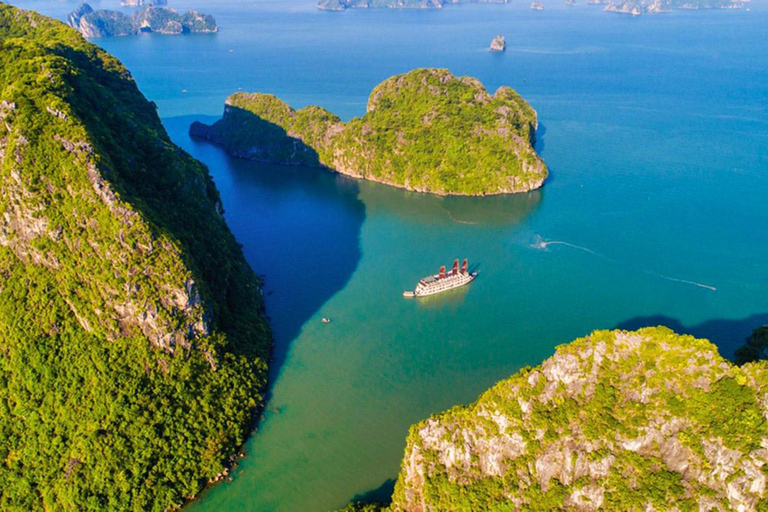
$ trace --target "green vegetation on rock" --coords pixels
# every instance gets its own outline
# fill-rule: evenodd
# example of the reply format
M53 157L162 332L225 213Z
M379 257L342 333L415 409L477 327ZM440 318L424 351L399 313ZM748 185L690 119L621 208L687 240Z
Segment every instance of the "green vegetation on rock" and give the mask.
M662 326L634 332L600 331L558 348L556 354L536 368L526 368L486 392L473 405L452 409L411 427L391 510L638 510L766 510L768 468L768 363L734 366L718 355L716 347L707 341L677 334Z
M537 123L537 114L526 101L511 88L501 87L491 96L475 78L453 76L449 71L438 69L419 69L389 79L377 86L370 95L365 116L344 123L327 110L313 106L295 110L272 95L237 93L227 99L223 118L212 126L194 123L190 129L190 135L206 138L221 145L234 156L282 164L324 166L344 174L421 192L462 195L483 195L530 191L541 186L547 175L546 167L533 148Z
M205 167L172 143L161 124L154 105L141 95L129 73L119 62L59 22L0 3L0 483L0 510L164 510L181 503L217 476L237 452L260 405L271 339L264 317L260 285L223 220L218 193Z

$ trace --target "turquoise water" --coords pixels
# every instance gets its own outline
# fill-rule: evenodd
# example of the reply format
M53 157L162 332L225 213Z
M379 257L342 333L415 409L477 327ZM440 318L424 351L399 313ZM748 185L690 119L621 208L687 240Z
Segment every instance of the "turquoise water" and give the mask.
M610 15L582 4L570 9L552 1L542 13L527 9L527 1L511 5L468 5L427 12L353 11L340 14L317 12L311 0L280 2L210 2L193 6L215 15L222 31L214 36L165 37L159 36L97 40L129 66L144 93L155 102L173 139L209 166L223 197L227 219L255 269L265 276L268 309L277 341L269 407L233 481L211 489L189 510L329 510L357 497L386 496L397 473L408 427L429 415L474 397L523 365L541 363L558 345L596 329L662 324L713 339L728 357L753 327L768 322L768 234L768 28L768 6L757 2L747 11L682 12L637 18ZM239 89L274 93L296 106L317 103L347 118L363 114L369 90L392 74L426 66L447 67L455 73L477 76L491 89L511 84L533 104L542 119L538 148L553 174L541 192L518 196L471 199L423 196L308 169L271 167L228 158L218 148L187 138L189 122L219 115L226 95ZM468 257L480 275L470 287L426 301L405 300L399 295L424 275L456 257ZM74 3L17 2L62 17ZM501 56L484 49L497 32L506 35L510 50Z

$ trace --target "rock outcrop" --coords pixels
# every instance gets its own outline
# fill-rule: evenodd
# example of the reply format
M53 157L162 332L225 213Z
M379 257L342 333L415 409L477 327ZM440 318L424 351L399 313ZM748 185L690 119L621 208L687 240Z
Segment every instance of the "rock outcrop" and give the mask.
M83 17L84 16L94 12L94 11L90 5L86 3L82 3L73 11L68 15L67 19L67 23L70 27L77 28L80 26L80 22Z
M768 496L768 363L753 363L740 368L721 358L712 344L659 327L632 332L600 331L558 348L556 354L536 368L527 368L483 394L476 403L439 414L411 428L391 510L416 511L441 510L736 510L758 510Z
M272 95L237 93L227 99L223 118L210 127L195 122L190 129L190 135L204 138L221 145L234 156L287 165L303 165L329 168L343 174L416 191L445 195L483 195L525 192L541 187L549 171L533 148L538 121L536 113L526 101L510 88L504 86L491 95L478 80L468 77L456 77L446 70L421 69L390 78L376 87L370 95L365 116L344 123L327 110L312 106L296 111Z
M132 18L121 12L109 10L93 10L89 4L85 3L68 16L68 23L71 27L75 28L84 36L89 38L121 36L133 35L137 33Z
M493 39L490 45L490 50L496 52L501 52L505 51L506 47L506 42L504 36L500 35L496 35Z

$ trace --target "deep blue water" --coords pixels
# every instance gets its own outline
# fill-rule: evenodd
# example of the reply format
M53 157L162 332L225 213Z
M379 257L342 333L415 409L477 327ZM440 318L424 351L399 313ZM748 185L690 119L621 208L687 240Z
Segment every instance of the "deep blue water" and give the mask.
M454 6L438 11L380 11L318 12L311 1L178 3L214 14L222 30L218 35L180 37L156 36L95 40L129 67L145 95L155 102L174 140L208 165L222 193L228 221L257 272L265 275L268 307L277 340L270 405L233 482L211 489L191 510L327 510L374 491L385 495L396 475L408 426L455 403L468 403L489 386L524 365L541 363L559 345L594 329L663 324L713 340L728 357L753 328L768 321L768 234L768 5L755 2L749 10L684 12L634 18L608 14L585 4L570 8L551 0L542 13L529 10L526 3ZM273 93L297 107L317 103L347 118L363 114L369 91L386 77L418 67L446 67L456 74L476 75L491 91L502 84L514 87L538 110L541 123L538 146L552 173L543 190L522 196L470 199L423 196L308 169L271 167L229 158L216 147L190 140L185 132L193 119L211 120L220 114L227 95L240 89ZM466 255L481 273L470 287L444 298L421 303L403 300L399 294L437 266ZM62 17L76 4L31 0L14 3ZM497 32L506 36L509 50L500 56L485 49Z

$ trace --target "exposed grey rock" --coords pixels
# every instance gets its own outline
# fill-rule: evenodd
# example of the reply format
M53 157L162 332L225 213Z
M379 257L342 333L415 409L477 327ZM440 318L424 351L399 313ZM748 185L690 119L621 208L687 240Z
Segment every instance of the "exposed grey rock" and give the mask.
M532 510L681 510L695 507L701 510L758 510L768 497L768 435L762 418L768 419L768 364L762 363L737 367L720 358L714 345L658 327L635 332L601 331L562 347L539 367L527 370L495 386L469 407L458 407L427 420L412 428L393 501L393 511L446 510L458 499L460 504L472 503L471 509ZM655 486L658 478L666 482L663 493ZM536 500L549 493L546 507ZM726 413L717 414L720 407L733 408Z
M497 52L503 52L506 48L506 44L505 37L501 35L496 35L493 39L490 45L490 50Z

